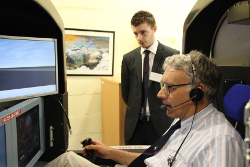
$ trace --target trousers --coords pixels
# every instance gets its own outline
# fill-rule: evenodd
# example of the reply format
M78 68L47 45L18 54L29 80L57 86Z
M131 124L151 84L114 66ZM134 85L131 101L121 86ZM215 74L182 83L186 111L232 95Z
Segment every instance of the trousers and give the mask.
M100 167L92 163L83 157L82 157L71 151L70 151L63 154L62 154L50 162L46 165L44 166L47 167Z

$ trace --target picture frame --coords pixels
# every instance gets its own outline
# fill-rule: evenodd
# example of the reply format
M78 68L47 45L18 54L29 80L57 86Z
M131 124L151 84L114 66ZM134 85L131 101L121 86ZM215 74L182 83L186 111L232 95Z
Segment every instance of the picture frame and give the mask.
M114 53L114 49L115 31L88 30L84 29L79 29L65 28L65 41L66 63L67 76L81 75L94 76L113 76Z

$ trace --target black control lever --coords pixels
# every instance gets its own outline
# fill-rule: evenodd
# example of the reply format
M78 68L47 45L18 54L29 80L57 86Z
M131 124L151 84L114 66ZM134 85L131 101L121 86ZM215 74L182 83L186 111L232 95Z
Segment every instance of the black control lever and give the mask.
M94 163L94 150L89 150L85 149L86 151L86 155L87 153L86 157L90 162ZM92 139L90 138L85 139L82 143L82 144L84 147L88 145L91 145L92 143Z

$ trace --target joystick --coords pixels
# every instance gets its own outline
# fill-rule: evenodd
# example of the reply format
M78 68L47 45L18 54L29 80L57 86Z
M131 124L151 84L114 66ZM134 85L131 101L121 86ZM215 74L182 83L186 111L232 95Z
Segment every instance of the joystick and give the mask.
M94 150L87 150L86 148L86 155L87 153L86 158L93 163L94 161ZM92 139L90 138L85 139L82 143L82 144L84 147L88 145L91 145L92 143Z

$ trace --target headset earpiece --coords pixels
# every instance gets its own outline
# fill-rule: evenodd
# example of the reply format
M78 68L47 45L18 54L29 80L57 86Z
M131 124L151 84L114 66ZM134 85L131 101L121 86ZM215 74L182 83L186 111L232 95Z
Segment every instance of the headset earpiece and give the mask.
M204 96L204 92L202 90L198 88L195 88L190 91L190 96L191 100L197 102L201 100Z
M191 56L190 55L186 55L190 58L192 64L190 65L192 65L193 79L195 85L196 83L196 87L190 91L190 96L191 100L197 102L201 100L204 96L204 92L200 89L197 87L198 85L197 80L197 76L196 69L192 60Z

